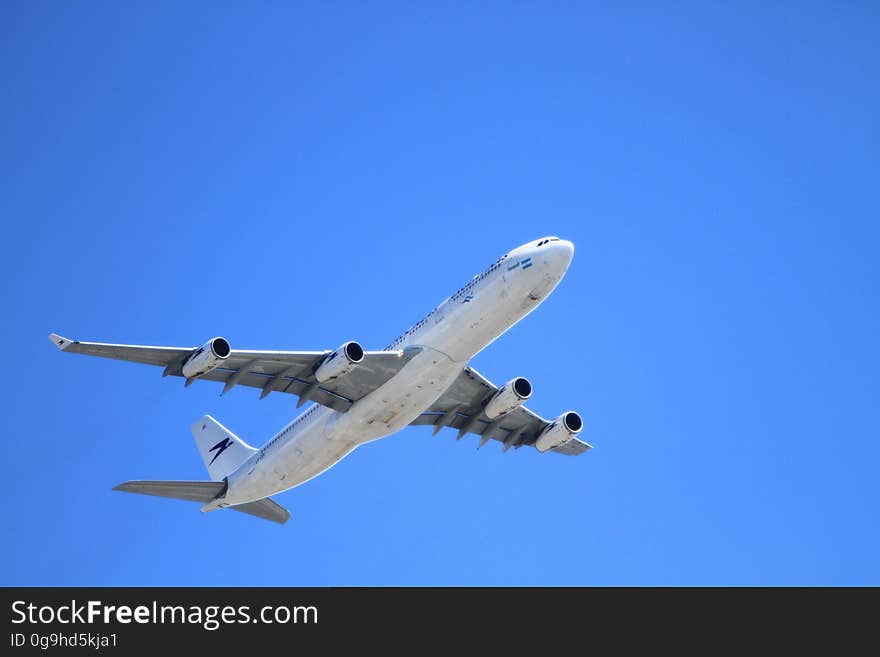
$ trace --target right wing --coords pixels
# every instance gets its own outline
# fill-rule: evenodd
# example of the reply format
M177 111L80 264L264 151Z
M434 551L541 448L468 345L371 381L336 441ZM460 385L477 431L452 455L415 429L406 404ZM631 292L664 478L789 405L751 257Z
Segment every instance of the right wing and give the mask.
M488 418L483 412L484 404L498 391L497 387L472 367L466 366L458 377L433 405L413 421L410 425L433 425L435 434L445 426L458 430L458 439L469 433L481 436L480 447L491 439L502 442L504 451L511 447L518 448L524 445L534 445L541 433L553 422L538 415L523 405L494 419ZM580 455L593 447L575 436L566 442L549 451L567 455Z
M222 394L237 384L262 389L261 398L274 391L292 394L300 397L300 406L309 400L341 412L347 412L353 403L381 386L396 374L420 349L416 347L395 351L366 351L361 363L342 376L320 384L313 373L331 351L292 351L232 350L220 366L197 377L199 379L225 383ZM199 347L169 347L83 342L52 334L48 338L62 351L102 357L163 367L163 376L183 376L181 369L184 363Z
M195 501L205 503L214 499L219 495L224 493L227 483L222 481L173 481L138 480L125 482L114 487L113 490L183 500Z

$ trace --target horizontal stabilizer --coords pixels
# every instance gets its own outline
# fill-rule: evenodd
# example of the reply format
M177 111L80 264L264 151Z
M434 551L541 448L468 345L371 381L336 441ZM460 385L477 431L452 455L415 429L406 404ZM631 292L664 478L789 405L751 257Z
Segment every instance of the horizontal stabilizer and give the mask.
M285 523L290 517L290 512L269 498L265 498L258 501L227 507L232 510L238 511L281 524Z
M224 490L226 483L222 481L128 481L117 486L112 490L155 496L206 503L214 499Z
M211 502L225 492L226 482L204 481L128 481L117 486L112 490L205 503ZM223 507L281 524L285 523L290 517L290 512L269 498L265 498L257 501L227 507Z

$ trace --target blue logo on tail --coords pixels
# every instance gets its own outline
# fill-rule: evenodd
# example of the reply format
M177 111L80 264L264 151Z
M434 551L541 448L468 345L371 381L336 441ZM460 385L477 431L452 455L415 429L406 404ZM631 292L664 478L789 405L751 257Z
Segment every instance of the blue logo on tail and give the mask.
M210 448L209 452L213 452L217 449L217 453L214 456L208 465L212 465L215 460L227 449L233 444L229 437L226 437L211 448Z

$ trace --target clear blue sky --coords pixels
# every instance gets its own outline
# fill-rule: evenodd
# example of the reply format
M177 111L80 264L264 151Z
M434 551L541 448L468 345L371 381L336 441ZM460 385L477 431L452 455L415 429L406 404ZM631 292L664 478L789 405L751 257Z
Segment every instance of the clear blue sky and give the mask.
M878 209L880 198L880 13L872 3L632 3L608 11L606 3L453 3L433 9L405 3L220 3L4 2L0 8L2 289L4 520L0 584L93 585L596 584L880 584ZM577 244L569 274L546 304L475 359L475 367L497 382L525 374L536 386L530 407L548 417L569 408L581 410L594 451L576 459L501 448L416 427L359 449L328 473L277 498L294 516L282 527L228 511L202 516L194 504L110 492L124 479L206 477L187 427L207 411L250 442L260 443L296 413L294 398L237 388L221 399L216 383L184 387L149 367L59 354L45 338L50 331L85 340L191 346L219 333L241 348L324 349L352 338L379 349L506 250L547 233Z

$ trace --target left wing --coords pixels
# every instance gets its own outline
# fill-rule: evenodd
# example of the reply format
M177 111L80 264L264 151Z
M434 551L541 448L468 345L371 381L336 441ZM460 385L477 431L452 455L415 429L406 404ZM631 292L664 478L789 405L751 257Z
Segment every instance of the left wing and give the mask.
M480 448L491 439L502 442L504 452L511 447L518 448L524 445L534 445L538 438L553 422L539 416L524 406L520 406L494 419L488 418L483 411L485 405L500 389L468 365L447 390L432 406L413 421L411 425L433 425L435 434L445 427L458 429L458 440L469 432L480 436ZM577 455L588 451L592 446L572 436L567 442L549 450L566 455Z
M421 349L410 348L400 351L366 351L358 364L343 375L320 383L314 373L322 363L336 352L324 351L293 351L231 350L218 367L187 379L187 386L195 379L224 382L223 394L237 384L262 389L261 399L274 391L300 396L299 406L310 400L341 412L347 412L353 403L381 386L396 374ZM182 367L186 361L204 347L168 347L82 342L51 334L48 338L62 351L103 357L164 367L163 376L183 376Z

